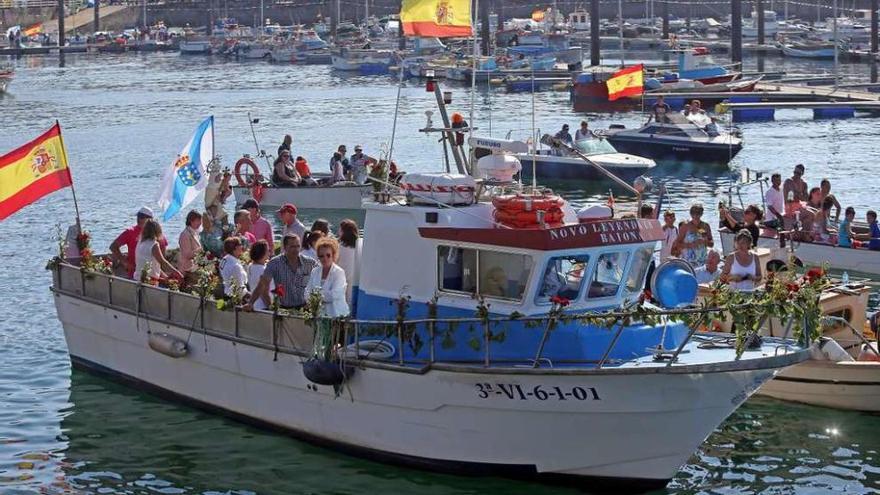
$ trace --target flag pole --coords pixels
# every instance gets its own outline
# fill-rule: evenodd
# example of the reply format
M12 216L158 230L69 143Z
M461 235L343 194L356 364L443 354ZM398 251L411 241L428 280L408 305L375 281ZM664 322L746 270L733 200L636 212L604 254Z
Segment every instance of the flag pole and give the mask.
M479 10L479 0L475 0L475 4L471 16L471 23L473 44L471 89L470 110L468 130L468 136L470 139L473 135L475 107L475 98L477 75L477 59L478 55L477 42L477 17ZM474 164L469 164L472 173L474 173Z
M70 184L75 209L76 223L78 234L82 234L81 219L77 198L75 191L75 187L69 164L70 164L67 154L66 148L61 130L60 122L56 119L56 125L59 131L59 140L61 144L62 153L64 153L64 160L67 167L67 171L70 178L71 186Z

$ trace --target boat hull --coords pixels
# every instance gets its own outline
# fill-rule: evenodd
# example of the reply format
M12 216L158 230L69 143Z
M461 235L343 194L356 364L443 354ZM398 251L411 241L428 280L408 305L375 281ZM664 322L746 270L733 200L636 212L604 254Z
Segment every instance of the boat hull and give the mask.
M820 266L829 262L831 269L875 276L880 276L880 251L848 248L824 244L804 242L796 242L795 256L805 265ZM759 247L765 247L771 250L774 259L787 260L788 250L780 248L778 238L761 235L758 242ZM733 234L727 231L721 231L720 234L723 248L725 252L733 252Z
M788 368L779 373L775 379L767 383L759 390L758 394L784 400L838 409L873 412L880 412L880 362L855 362L808 361Z
M344 397L337 397L332 387L312 385L302 373L302 356L278 351L272 344L252 345L244 341L261 330L244 324L233 336L206 332L190 345L186 357L174 358L149 348L150 332L164 332L187 341L193 329L167 320L139 318L132 312L57 291L54 297L72 361L76 366L105 373L150 390L319 443L366 456L421 467L457 471L522 475L595 487L594 481L643 489L664 486L719 423L775 372L759 366L714 372L710 367L701 373L644 371L597 373L575 373L550 370L544 374L520 373L513 369L462 371L437 366L423 373L372 366L360 367L345 386ZM538 399L537 388L569 390L579 386L590 391L583 400ZM262 329L271 343L272 325Z
M718 143L700 143L675 141L654 137L650 139L633 139L613 134L609 134L607 139L619 152L635 154L651 158L658 161L690 162L701 163L728 164L741 150L743 146L739 143L729 145Z
M522 165L522 175L524 179L532 177L533 157L537 179L552 180L564 179L573 180L608 180L607 176L600 172L594 167L577 158L526 154L517 154L516 157ZM641 157L621 153L591 156L590 159L620 177L626 179L632 179L648 172L657 165L652 160L648 160Z
M344 210L361 210L363 199L371 193L372 187L368 185L344 185L346 186L318 187L266 188L262 189L262 196L259 200L262 206L279 207L287 203L295 204L298 208L311 209ZM254 198L250 188L235 186L233 190L237 204L242 204L248 199Z

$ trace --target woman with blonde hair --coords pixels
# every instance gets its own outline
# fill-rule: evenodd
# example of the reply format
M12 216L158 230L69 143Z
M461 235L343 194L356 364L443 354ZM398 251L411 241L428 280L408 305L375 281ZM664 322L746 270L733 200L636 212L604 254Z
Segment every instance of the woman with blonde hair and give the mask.
M165 257L159 244L159 239L163 238L161 225L156 220L148 219L144 225L141 234L141 238L136 247L135 252L135 268L133 276L134 280L142 280L145 270L147 279L161 279L166 273L179 279L183 278L181 272L170 263Z
M319 265L312 270L305 291L307 297L314 292L320 292L323 299L323 304L321 316L334 317L348 316L350 310L346 298L346 290L347 286L345 272L336 263L339 252L339 244L335 239L326 237L319 240L315 246L315 250L317 254Z

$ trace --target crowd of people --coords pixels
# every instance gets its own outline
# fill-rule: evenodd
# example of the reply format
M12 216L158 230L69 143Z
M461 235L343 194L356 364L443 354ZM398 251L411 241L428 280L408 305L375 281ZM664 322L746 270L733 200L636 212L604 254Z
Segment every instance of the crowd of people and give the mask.
M293 143L292 135L286 135L278 149L277 157L274 162L271 178L272 184L278 187L289 187L331 185L341 182L353 182L361 185L366 183L371 169L379 163L376 159L364 153L362 145L355 145L353 154L349 155L345 145L339 145L332 155L329 162L329 177L319 180L315 178L307 161L303 156L297 156L293 158L291 147ZM396 170L391 170L391 176L397 174Z
M803 177L805 166L799 163L794 169L792 176L783 182L781 174L772 174L769 188L763 197L766 211L756 204L748 205L742 212L742 218L738 220L727 206L719 203L719 213L722 226L734 233L734 251L722 259L721 252L715 249L711 226L701 219L705 211L701 204L691 205L688 220L677 223L675 211L664 211L662 228L664 232L660 254L660 262L675 257L691 263L700 284L711 283L720 278L737 290L750 290L759 285L763 277L762 269L754 250L761 235L774 235L782 230L798 241L825 244L846 248L880 250L880 228L875 210L868 210L865 214L867 229L853 229L857 211L851 206L844 208L831 192L831 182L824 178L817 187L809 188ZM653 218L653 210L649 205L639 216Z
M358 224L353 220L348 219L341 221L335 236L331 231L329 221L317 219L308 230L298 217L296 205L286 203L277 212L281 225L276 229L266 217L257 201L249 198L233 216L233 223L228 225L210 212L189 211L185 218L185 227L179 237L175 262L169 260L168 242L151 208L143 207L136 213L136 223L122 232L110 245L111 258L120 273L138 281L151 282L174 280L181 288L191 286L198 278L197 258L203 253L207 259L216 261L214 267L222 282L216 297L233 298L244 303L244 310L264 310L270 307L273 296L279 298L279 306L284 309L302 309L313 291L319 291L322 296L324 315L335 317L347 315L357 274L360 241ZM277 234L281 240L280 252L276 255L275 239Z

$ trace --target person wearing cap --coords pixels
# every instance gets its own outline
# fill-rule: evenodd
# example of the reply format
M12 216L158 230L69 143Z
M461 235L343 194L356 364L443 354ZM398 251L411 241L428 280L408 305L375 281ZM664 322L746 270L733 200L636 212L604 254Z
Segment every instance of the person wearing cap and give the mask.
M250 198L242 205L242 209L248 211L250 219L250 227L248 230L255 238L255 240L265 240L274 253L274 236L272 224L266 218L261 215L261 209L259 204L255 199Z
M561 130L555 134L555 138L556 138L563 142L563 143L571 145L573 141L573 139L569 131L569 124L563 124Z
M291 160L291 155L289 150L282 150L279 156L275 161L273 167L272 182L275 186L282 187L294 187L300 185L302 179L297 172L294 164Z
M154 217L153 211L149 208L145 206L139 209L136 215L137 221L135 225L130 227L121 233L111 244L109 248L113 260L124 268L127 274L128 278L132 278L135 268L135 254L137 245L140 240L143 227L146 222ZM160 248L163 253L167 247L167 241L164 236L160 236L158 243ZM122 253L121 249L124 245L127 250L125 254Z
M278 211L278 214L283 224L282 234L282 238L289 234L294 234L302 241L304 238L306 231L304 224L297 218L298 209L295 205L288 203L282 206Z
M308 163L303 156L297 156L294 163L296 172L298 173L301 178L301 184L304 185L313 186L317 185L317 181L313 178Z
M356 145L354 149L354 153L349 160L354 177L354 181L358 184L365 184L367 180L369 167L377 163L375 159L363 153L362 146Z

